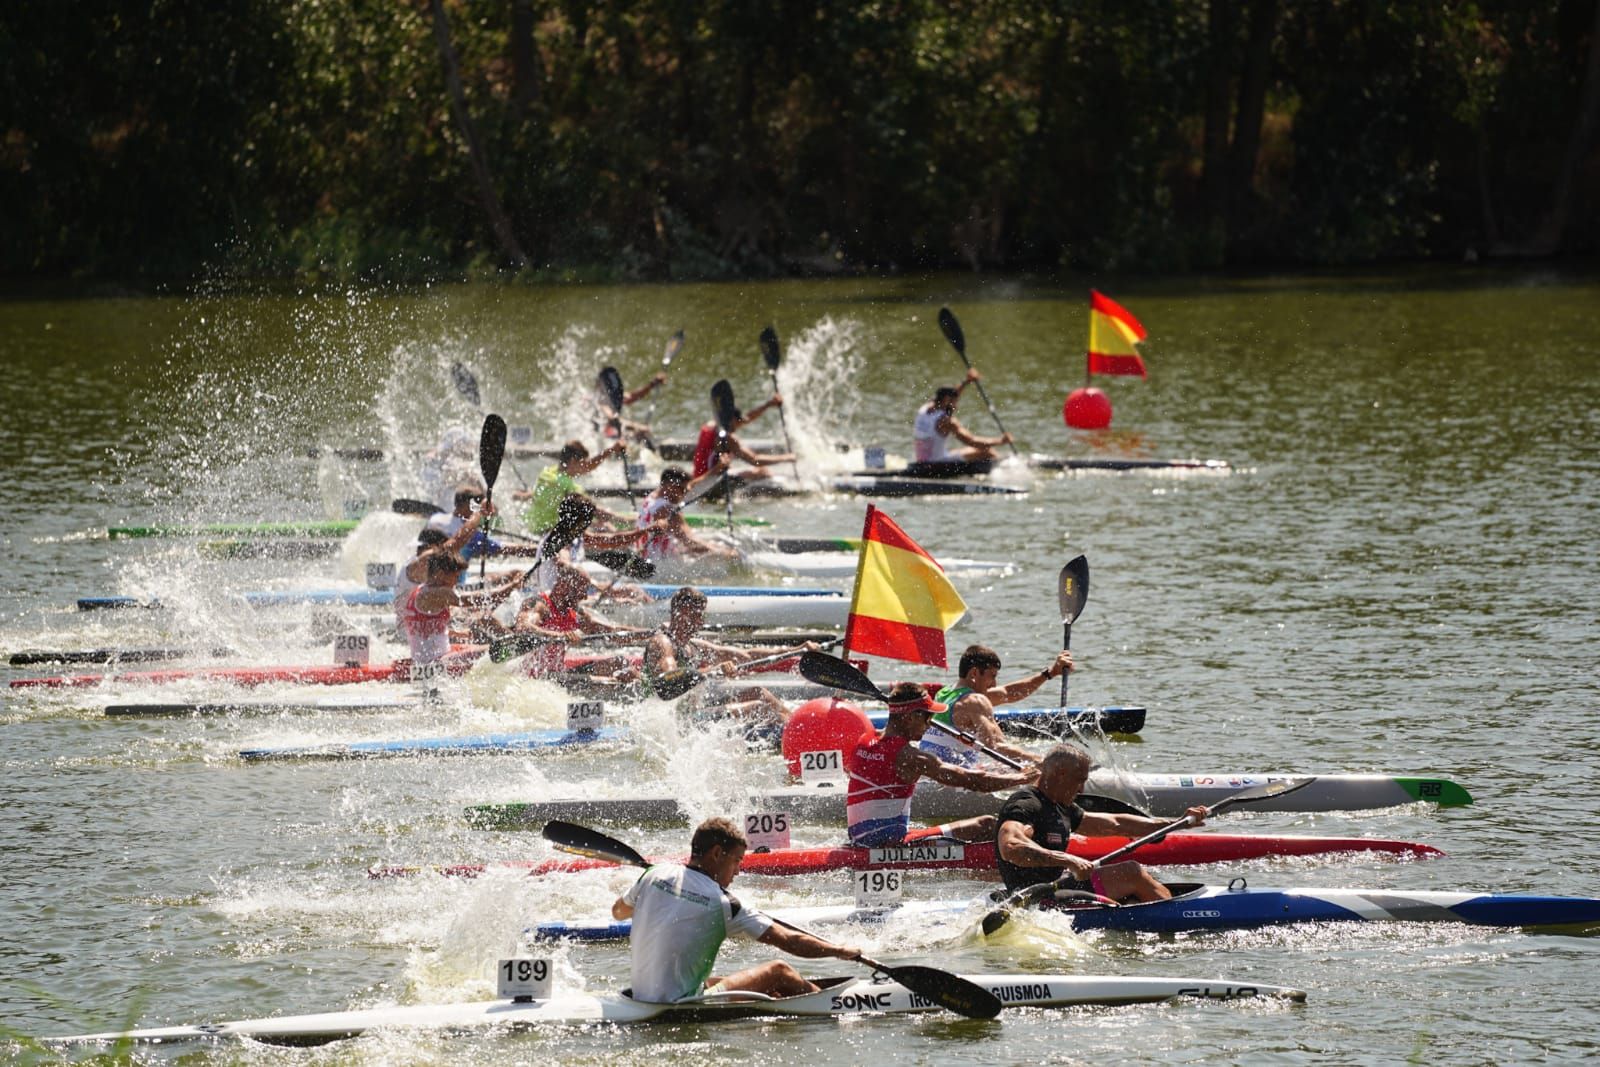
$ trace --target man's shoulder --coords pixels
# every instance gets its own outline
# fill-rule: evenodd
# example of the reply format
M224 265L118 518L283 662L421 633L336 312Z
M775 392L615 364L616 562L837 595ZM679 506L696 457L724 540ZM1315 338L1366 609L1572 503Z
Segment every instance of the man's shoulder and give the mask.
M1035 787L1024 786L1009 796L1002 804L997 814L1000 821L1005 821L1009 818L1027 818L1043 810L1043 800Z

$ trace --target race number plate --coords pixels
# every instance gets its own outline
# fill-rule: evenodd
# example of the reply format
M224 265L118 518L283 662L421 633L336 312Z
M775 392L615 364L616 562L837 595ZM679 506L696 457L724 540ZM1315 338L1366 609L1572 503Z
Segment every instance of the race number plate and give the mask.
M802 782L809 785L826 782L838 782L845 777L842 759L842 752L838 750L821 750L800 753L800 777Z
M500 960L497 967L497 994L500 998L521 1001L542 1000L549 999L552 985L552 968L549 960L520 957Z
M350 498L342 501L343 518L347 520L358 520L365 516L368 510L369 504L365 498Z
M567 730L572 731L597 731L604 725L605 709L604 703L599 701L584 701L582 702L569 702L567 706Z
M886 466L886 449L881 446L869 446L864 449L864 466L871 470L883 470Z
M955 863L964 861L964 844L946 842L934 844L911 844L869 849L868 862L875 866L903 864Z
M333 643L334 663L348 667L364 667L370 663L370 637L362 634L343 634L335 637Z
M526 445L532 442L532 431L531 426L510 426L508 432L509 441L516 445Z
M854 886L857 909L875 908L898 904L902 898L904 879L903 872L896 870L868 870L854 873L852 880Z
M434 662L425 664L411 663L409 671L409 677L412 682L421 683L433 683L442 679L447 675L443 663Z
M378 590L393 589L396 583L397 566L394 562L384 563L378 563L374 562L365 564L365 577L366 583L369 588Z
M645 465L641 463L627 463L625 471L627 481L634 483L639 483L644 481L647 473Z
M791 816L788 812L762 812L745 815L745 832L750 850L757 851L779 849L787 849L791 847Z

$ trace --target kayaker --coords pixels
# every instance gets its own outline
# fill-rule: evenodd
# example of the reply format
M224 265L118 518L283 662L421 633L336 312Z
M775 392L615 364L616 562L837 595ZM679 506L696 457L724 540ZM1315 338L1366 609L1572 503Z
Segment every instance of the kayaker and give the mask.
M737 559L736 550L711 544L695 536L689 529L682 516L681 508L693 480L681 468L667 467L662 472L657 489L645 499L636 522L636 528L646 534L638 549L645 559L655 563L705 557Z
M728 936L759 941L801 958L856 959L861 953L859 947L828 942L777 924L764 914L745 907L727 891L749 846L743 832L727 818L712 818L698 825L691 839L688 865L660 863L649 867L611 907L615 920L633 920L630 938L632 998L651 1003L671 1003L706 992L749 991L780 998L814 992L819 988L783 960L775 960L720 977L712 974L720 947Z
M592 394L594 411L591 420L597 432L607 438L618 438L624 435L640 441L649 440L651 430L649 424L624 419L624 412L613 409L604 381L607 371L614 371L610 367L602 369L597 376ZM666 383L668 377L664 371L659 371L643 385L622 395L622 404L625 408L638 402Z
M923 685L902 681L888 691L888 721L880 734L865 733L852 751L845 752L845 769L849 779L847 794L848 833L852 844L866 848L896 845L931 836L945 836L973 842L994 834L995 816L980 816L930 828L910 829L910 809L916 781L924 777L940 783L983 793L1015 788L1036 781L1037 769L1015 772L988 772L949 764L916 746L934 717L946 707L932 699Z
M919 463L943 463L993 461L998 457L994 449L1011 443L1013 437L1007 432L995 437L983 437L971 433L954 417L960 396L967 384L979 380L980 376L976 368L969 368L965 378L955 387L939 387L931 401L920 408L915 418L913 429L915 461ZM958 452L951 449L948 440L951 436L969 447Z
M425 525L419 532L413 556L397 566L391 604L397 616L410 592L426 580L427 557L437 551L459 552L474 536L482 523L496 513L491 500L473 513L452 536L442 530Z
M725 435L721 434L719 424L715 418L703 424L700 429L693 458L692 475L697 479L708 474L722 457L729 462L736 458L752 466L728 475L731 479L746 482L769 477L767 467L795 462L796 456L791 453L756 453L738 440L736 433L766 412L783 405L781 394L775 393L769 399L756 407L747 416L735 408L733 420Z
M620 439L598 454L591 457L588 449L580 440L570 440L561 447L556 463L540 471L531 490L514 492L513 499L531 501L524 513L524 521L530 533L541 534L557 523L559 504L563 498L572 494L584 495L584 491L576 479L592 472L613 456L625 455L626 447ZM632 520L598 507L595 514L613 525L626 525Z
M552 564L563 563L578 566L583 563L587 551L632 549L643 535L637 530L631 528L623 532L608 532L592 529L591 525L600 512L589 498L578 492L564 496L558 504L557 524L576 531L570 542L551 548L550 561L538 567L533 576L534 587L540 593L549 593L553 588L556 572ZM629 601L647 600L635 585L613 583L608 592L614 599ZM542 557L553 530L545 533L537 543L536 552Z
M455 607L493 607L508 597L521 584L523 573L516 572L479 593L463 595L455 586L469 566L460 552L435 551L427 557L424 583L410 591L397 614L410 647L412 663L423 666L438 661L449 651L451 610Z
M641 667L643 696L654 695L659 680L668 673L688 669L732 677L741 663L787 651L782 648L737 648L715 643L699 636L707 604L706 596L693 586L684 586L675 591L671 599L667 622L651 636L644 646ZM768 716L780 723L787 722L789 709L769 691L759 686L749 686L727 695L725 699L715 701L698 694L690 699L722 716ZM806 642L805 650L816 650L816 643Z
M1136 815L1087 812L1075 802L1091 770L1089 753L1076 745L1062 744L1051 748L1040 761L1038 784L1022 788L1006 800L996 817L995 837L998 868L1008 891L1014 892L1028 886L1055 881L1069 874L1073 880L1066 888L1091 892L1123 902L1169 899L1172 893L1135 861L1127 861L1100 868L1069 853L1070 835L1135 837L1148 834L1168 824L1165 820ZM1208 809L1197 804L1186 811L1196 826L1204 821Z
M550 637L550 642L524 658L524 668L531 676L542 677L565 671L565 654L569 644L585 636L603 634L645 634L643 630L617 625L598 618L583 604L592 584L583 571L568 564L547 562L540 570L551 570L555 576L549 593L538 595L526 601L518 614L513 633ZM635 674L625 656L613 656L587 662L581 670L587 675L607 675L628 682Z
M980 743L1013 759L1034 763L1038 757L1027 750L1006 741L995 717L994 706L1014 703L1030 696L1046 683L1073 669L1070 651L1062 650L1047 667L1003 686L998 684L998 675L1002 665L1001 657L991 648L974 643L963 652L958 662L958 681L935 692L934 700L947 705L948 710L935 715L935 720L974 736ZM950 764L973 765L982 754L959 739L938 731L930 731L919 745Z
M464 482L455 490L452 511L438 513L428 518L427 527L438 530L451 537L459 533L465 525L486 502L486 491L480 483ZM529 557L535 554L536 548L532 545L509 545L489 537L481 528L481 523L487 520L480 520L480 526L461 547L460 554L465 559L470 560L480 555L494 556L503 555Z

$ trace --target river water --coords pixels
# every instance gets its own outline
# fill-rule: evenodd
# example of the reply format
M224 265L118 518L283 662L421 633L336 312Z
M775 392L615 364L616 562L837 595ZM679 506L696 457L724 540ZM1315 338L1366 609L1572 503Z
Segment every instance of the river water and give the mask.
M417 452L482 419L449 385L455 361L477 373L484 405L545 441L583 430L578 400L596 367L612 362L632 385L652 374L673 329L688 333L655 421L680 437L704 418L709 381L726 375L747 408L768 390L756 334L771 322L782 336L789 425L811 471L850 469L865 443L905 454L913 408L963 370L934 320L941 303L954 308L1000 415L1028 449L1046 454L1226 458L1230 474L999 474L1030 492L1012 499L886 501L885 509L936 555L1013 561L1013 570L960 580L972 612L949 643L991 643L1020 676L1060 648L1055 575L1071 555L1089 556L1092 593L1074 633L1073 703L1143 704L1151 714L1141 741L1097 744L1102 762L1152 772L1419 772L1455 778L1478 798L1475 807L1308 815L1228 813L1218 829L1347 834L1426 840L1449 854L1426 862L1311 858L1198 869L1196 881L1600 894L1593 789L1600 719L1595 663L1600 414L1600 280L1582 273L1462 271L1131 283L1112 290L1149 327L1149 380L1100 379L1116 406L1114 430L1089 436L1062 427L1060 401L1082 378L1087 286L955 278L550 289L479 287L392 293L202 295L0 303L9 499L0 649L228 646L236 663L327 661L326 619L237 608L229 593L360 580L364 561L397 556L416 524L381 512L391 497L422 494ZM776 768L725 735L690 732L662 705L612 710L636 727L636 745L559 756L249 765L242 747L511 730L558 722L565 701L548 687L483 669L430 711L111 721L106 704L158 699L147 686L6 692L0 718L1 1020L13 1037L488 996L491 969L532 919L601 916L627 874L369 881L368 866L545 856L536 836L467 829L465 804L544 796L669 791L710 815ZM1307 989L1305 1005L1203 1003L1008 1014L994 1024L931 1016L467 1036L375 1036L307 1052L223 1045L184 1062L875 1062L879 1063L1569 1061L1593 1056L1597 943L1583 938L1422 925L1311 927L1227 935L1077 936L1041 917L987 943L967 926L896 924L855 937L873 955L964 970L1220 976ZM115 523L328 518L367 505L373 511L337 556L315 561L218 561L193 541L106 541ZM739 507L790 534L855 535L863 502L832 497ZM626 984L626 946L549 948L561 989L611 990ZM734 890L759 906L835 901L851 893L845 875L739 880ZM73 599L98 592L163 597L173 611L77 614ZM984 882L926 873L908 879L909 897L976 896ZM647 852L681 852L685 830L651 825L614 831ZM325 445L385 447L385 463L306 455ZM188 681L159 696L220 700L223 685ZM960 415L978 433L994 431L970 390ZM730 944L729 966L767 958L772 949ZM802 824L796 842L833 842L838 828ZM879 662L876 679L933 673ZM538 470L523 459L501 489ZM9 1059L43 1058L12 1040Z

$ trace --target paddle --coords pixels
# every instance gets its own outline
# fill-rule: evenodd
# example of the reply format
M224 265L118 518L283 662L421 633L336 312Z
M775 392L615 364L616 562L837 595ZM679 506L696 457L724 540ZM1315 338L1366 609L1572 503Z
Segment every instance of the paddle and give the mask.
M711 676L707 673L681 668L661 675L654 686L655 695L664 700L675 700ZM753 667L775 662L801 654L803 662L805 656L821 655L805 649L801 646L736 665L741 669L747 670ZM831 647L841 642L842 638L836 637L823 642L820 647Z
M1003 1007L1002 1002L991 992L957 975L931 967L916 965L891 966L861 955L855 959L876 974L882 974L891 980L955 1013L971 1018L987 1019L996 1017ZM653 865L634 849L624 843L592 829L560 820L552 820L544 825L543 836L561 851L629 866L648 868ZM809 932L788 922L769 916L773 922L790 930L821 940Z
M484 506L487 507L492 500L492 493L504 456L507 437L507 427L503 419L498 414L489 414L485 418L480 437L479 450L479 461L486 488ZM484 576L486 570L487 552L480 556L480 581Z
M1089 587L1089 570L1086 557L1080 554L1065 565L1059 575L1058 601L1063 624L1063 651L1070 651L1071 627L1085 606ZM1068 678L1071 672L1065 670L1061 676L1061 688L1059 706L1066 707L1068 698Z
M684 331L680 329L674 333L667 343L660 370L665 373L685 343L685 336ZM651 393L651 401L646 420L647 425L653 433L653 424L656 408L654 393ZM642 443L653 451L659 452L651 436L646 436Z
M1269 783L1249 788L1224 798L1206 808L1207 818L1219 814L1238 804L1281 796L1309 785L1316 777L1304 777L1296 779ZM980 925L986 935L994 933L1009 921L1011 911L1019 904L1033 903L1052 894L1061 882L1072 881L1068 879L1025 887L1004 900L1001 905L984 916ZM1093 868L1102 868L1146 845L1162 840L1172 832L1196 824L1190 816L1186 815L1152 832L1110 852L1093 862Z
M780 360L780 349L779 340L774 327L769 325L762 332L759 339L762 355L769 372L775 394L780 393L778 383L777 370ZM793 445L787 430L786 418L781 404L778 410L786 449L790 454L794 454ZM796 459L792 464L797 482L800 476Z
M844 660L818 652L808 651L801 656L798 670L807 680L826 687L855 693L887 702L887 696L862 672ZM960 739L992 759L1016 770L1026 769L1023 764L983 744L973 735L935 720L928 725L932 728ZM1118 798L1094 794L1079 794L1085 809L1111 814L1132 814L1144 816L1148 813Z
M429 502L407 498L396 498L392 501L391 509L395 513L405 515L413 515L427 517L445 510Z
M939 323L944 335L957 352L968 369L972 369L972 365L966 354L964 335L959 323L949 308L941 308L938 314ZM1003 435L1007 432L980 379L976 383L980 396L986 405L991 416ZM1014 455L1019 455L1016 444L1011 441L1010 446Z
M647 580L655 576L656 568L655 564L633 552L623 549L604 549L586 553L589 559L624 577L639 580Z
M458 393L475 408L481 409L481 395L477 379L470 369L459 361L453 363L451 369L452 381ZM513 461L510 467L524 490L529 487Z
M622 464L626 491L630 506L634 511L638 510L626 450L626 440L621 412L624 405L624 387L620 374L614 366L605 366L599 373L598 380L613 416L609 421L610 426L615 429L619 439L624 445L624 451L620 457Z
M711 397L718 426L718 441L720 445L726 441L739 417L731 385L726 379L719 379L711 389ZM724 493L728 528L731 536L734 529L731 487L727 463L722 470L721 483ZM718 459L727 459L719 446Z

